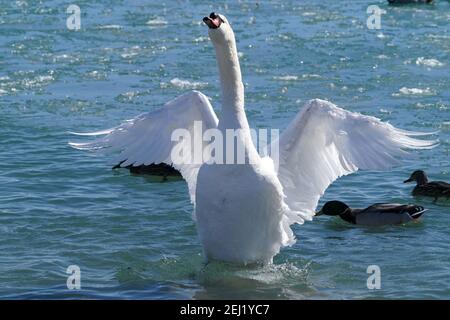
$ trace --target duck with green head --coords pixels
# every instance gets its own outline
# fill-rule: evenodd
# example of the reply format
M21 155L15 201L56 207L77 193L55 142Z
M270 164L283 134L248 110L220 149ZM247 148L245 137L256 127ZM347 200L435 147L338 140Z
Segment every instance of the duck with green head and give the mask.
M416 185L412 191L412 195L417 196L424 196L433 197L435 202L441 197L449 199L450 197L450 184L442 181L433 181L429 182L427 176L425 172L421 170L416 170L411 174L410 178L404 181L404 183L414 182L415 180Z
M409 204L381 203L374 204L364 209L356 208L351 208L346 204L340 201L329 201L324 205L320 211L316 213L316 216L323 215L334 216L338 216L342 219L350 223L359 225L376 226L399 224L403 224L417 219L427 210L423 208L425 207Z

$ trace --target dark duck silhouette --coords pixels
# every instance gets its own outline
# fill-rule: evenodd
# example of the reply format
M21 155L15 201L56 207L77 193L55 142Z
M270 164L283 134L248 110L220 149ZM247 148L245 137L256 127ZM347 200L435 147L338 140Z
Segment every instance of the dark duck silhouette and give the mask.
M162 182L169 180L169 176L175 179L181 179L181 173L172 166L164 163L157 164L153 163L149 165L143 165L135 166L131 165L124 167L134 174L141 175L147 175L161 177ZM111 169L116 169L121 168L120 166L124 161L120 162Z
M418 219L427 209L421 206L410 204L380 203L374 204L364 209L355 208L351 208L346 204L340 201L330 201L325 203L325 204L320 211L316 213L316 216L320 215L337 216L346 221L353 224L371 226L377 226L397 224L403 224Z
M448 200L450 197L450 184L442 181L433 181L429 182L427 176L425 172L421 170L416 170L411 174L410 178L404 181L404 183L407 183L415 181L417 184L412 191L412 195L417 196L424 196L433 197L435 202L439 199L437 198L446 197Z

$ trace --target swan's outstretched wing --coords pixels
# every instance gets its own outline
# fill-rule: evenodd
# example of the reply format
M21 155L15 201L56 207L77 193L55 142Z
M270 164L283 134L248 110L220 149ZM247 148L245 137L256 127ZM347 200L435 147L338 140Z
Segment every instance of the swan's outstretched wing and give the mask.
M184 154L191 157L192 161L180 161L180 164L174 163L171 158L172 148L176 145L180 148L184 147L176 141L172 141L172 133L177 129L187 130L193 139L195 130L205 130L217 127L218 119L207 97L198 91L193 91L184 94L168 103L161 109L151 112L142 114L133 119L127 121L115 128L91 133L79 134L90 136L102 136L98 139L85 143L69 143L75 148L85 150L104 150L119 153L115 160L121 167L145 165L164 163L172 165L181 172L183 178L187 181L192 202L194 202L195 190L198 170L201 165L201 161L194 161L194 148L190 145L182 150L190 150L191 154ZM187 139L180 143L190 143Z
M361 169L370 169L377 170L386 169L398 163L400 158L408 153L404 149L422 149L431 148L438 142L432 141L419 140L411 137L428 134L404 131L382 122L377 118L350 112L337 107L329 102L316 99L308 102L280 137L279 142L279 157L278 176L283 186L287 204L294 213L288 218L291 223L301 223L312 218L320 197L331 183L341 176L347 175Z

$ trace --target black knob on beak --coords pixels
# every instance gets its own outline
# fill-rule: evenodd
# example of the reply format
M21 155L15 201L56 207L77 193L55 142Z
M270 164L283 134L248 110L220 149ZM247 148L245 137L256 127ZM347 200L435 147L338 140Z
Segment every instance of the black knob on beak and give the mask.
M205 17L203 18L203 22L211 29L215 29L219 28L222 22L223 22L219 15L218 15L214 12L212 12L209 17Z

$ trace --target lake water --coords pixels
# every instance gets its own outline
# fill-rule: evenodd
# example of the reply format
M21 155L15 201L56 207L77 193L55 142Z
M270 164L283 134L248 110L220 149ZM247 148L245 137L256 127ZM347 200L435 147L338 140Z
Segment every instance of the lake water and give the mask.
M450 298L450 204L411 197L412 186L402 183L414 169L424 169L433 180L450 180L450 27L450 2L436 0L434 5L391 6L380 0L260 1L215 1L207 5L202 1L74 1L81 9L81 31L66 29L68 1L3 1L0 8L0 298L104 298L157 299L256 298L269 299ZM283 249L271 266L247 268L214 263L204 267L201 247L190 214L192 210L185 182L154 183L144 176L132 176L125 170L112 170L105 156L70 149L68 131L90 131L111 127L140 113L159 108L164 103L190 89L198 89L211 97L215 108L220 109L220 92L214 52L201 19L212 11L225 14L232 23L237 39L246 91L246 110L252 127L285 128L308 98L327 99L347 109L378 117L400 128L418 131L439 131L440 146L430 151L415 152L412 158L390 172L363 172L340 179L329 188L321 201L339 199L356 208L387 201L423 204L429 210L420 222L399 226L372 228L353 226L332 217L320 217L294 229L298 242L291 247ZM366 27L367 7L374 3L387 12L381 16L381 30L371 30ZM378 265L381 270L381 290L369 290L366 285L368 265ZM66 269L71 264L81 268L81 290L68 290Z

